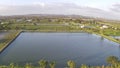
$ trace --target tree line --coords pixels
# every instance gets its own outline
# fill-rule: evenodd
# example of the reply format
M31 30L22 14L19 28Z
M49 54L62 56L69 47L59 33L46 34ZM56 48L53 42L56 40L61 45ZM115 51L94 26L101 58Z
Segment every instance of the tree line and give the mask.
M91 66L83 64L79 67L76 67L76 63L72 60L67 61L67 66L63 68L120 68L120 61L117 57L113 56L109 56L106 60L108 64L109 62L109 65L105 66L104 65L100 66ZM58 68L56 66L56 62L54 61L48 62L47 60L43 59L38 62L39 66L34 66L30 63L26 63L25 66L20 66L16 65L13 63L11 63L11 64L7 66L3 65L0 66L0 68Z

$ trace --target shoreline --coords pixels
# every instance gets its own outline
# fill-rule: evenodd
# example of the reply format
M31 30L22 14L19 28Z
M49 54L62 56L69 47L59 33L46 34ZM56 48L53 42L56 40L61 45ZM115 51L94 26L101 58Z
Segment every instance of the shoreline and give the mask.
M100 36L113 42L115 42L119 44L120 44L120 41L119 41L114 38L113 37L102 34L97 33L93 32L86 31L86 32L98 35Z
M18 31L13 39L8 41L1 49L0 47L0 54L13 42L22 32L23 31Z

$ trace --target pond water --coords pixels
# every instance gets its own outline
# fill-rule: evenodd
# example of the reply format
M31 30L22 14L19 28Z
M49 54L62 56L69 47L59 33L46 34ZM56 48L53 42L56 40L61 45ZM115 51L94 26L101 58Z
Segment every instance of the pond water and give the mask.
M12 62L17 64L22 65L26 63L32 63L33 65L37 65L39 60L42 59L44 59L50 61L56 61L56 68L63 68L67 66L67 63L65 63L69 60L72 60L76 62L77 66L80 66L81 64L96 65L106 65L106 58L109 56L115 56L120 57L120 49L119 44L116 43L103 38L94 34L82 33L49 33L27 32L23 32L17 37L15 41L10 44L10 46L5 49L0 55L0 64L8 64Z

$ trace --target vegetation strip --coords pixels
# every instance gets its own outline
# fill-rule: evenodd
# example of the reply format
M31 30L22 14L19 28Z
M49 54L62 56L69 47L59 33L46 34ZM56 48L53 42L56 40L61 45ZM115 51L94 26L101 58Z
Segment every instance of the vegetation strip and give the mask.
M106 66L105 65L99 66L91 66L83 64L82 65L78 67L78 65L77 67L75 62L71 60L67 61L66 65L67 63L66 67L63 67L64 68L120 68L120 59L119 61L118 57L112 56L110 56L106 59L107 63L111 64ZM56 67L56 62L55 61L51 61L49 62L46 60L43 59L38 62L39 66L33 66L32 63L27 63L23 66L19 66L13 63L9 63L11 64L7 66L8 65L0 65L0 68L56 68L57 66ZM62 67L61 67L61 68L62 68Z
M90 31L87 30L86 32L98 35L109 40L117 43L120 44L120 41L116 40L118 39L113 38L110 36L105 35L102 33L103 34L99 33Z
M109 40L117 43L120 44L120 41L116 40L117 39L110 37L112 36L108 36L103 34L93 33L100 36Z
M120 41L116 40L116 39L109 36L107 36L102 34L98 34L101 36L107 39L120 44Z
M1 43L0 47L1 45L2 47L0 49L0 53L6 49L15 39L19 36L22 31L16 31L12 33L6 36L8 37L4 38L6 39L5 42Z

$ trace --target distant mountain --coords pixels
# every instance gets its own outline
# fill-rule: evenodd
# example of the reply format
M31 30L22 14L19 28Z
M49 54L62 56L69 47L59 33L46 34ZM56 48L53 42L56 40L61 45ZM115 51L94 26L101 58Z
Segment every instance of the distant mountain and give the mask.
M108 19L98 18L91 17L79 15L65 15L51 14L28 14L26 15L18 15L4 16L0 16L0 19L15 19L28 18L38 17L39 18L62 18L75 19L91 19L103 21L112 22L116 22L120 23L120 21L118 20L112 20Z
M29 14L25 15L17 15L5 16L0 16L0 19L5 18L11 18L24 17L40 17L53 18L67 18L78 19L82 18L87 19L92 19L92 17L83 16L79 15L63 15L51 14Z

